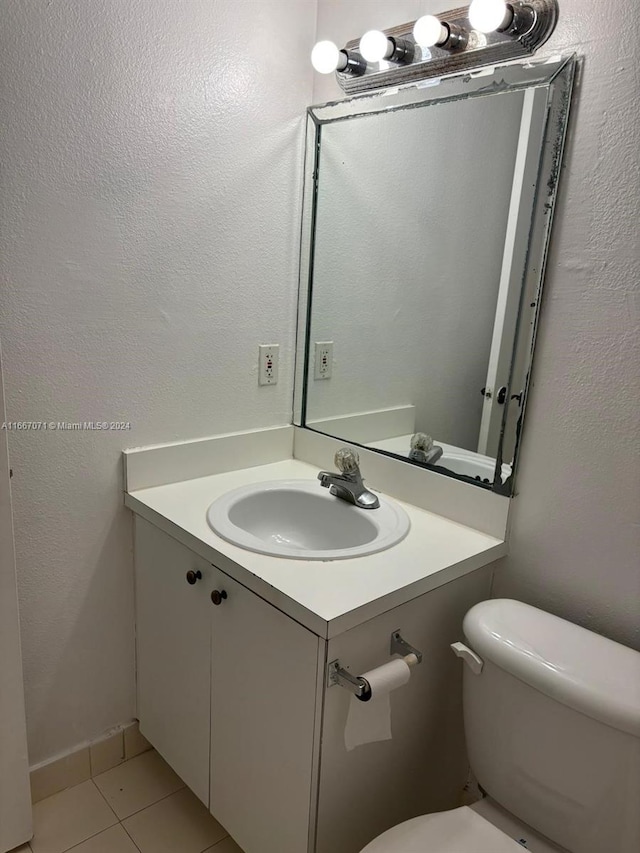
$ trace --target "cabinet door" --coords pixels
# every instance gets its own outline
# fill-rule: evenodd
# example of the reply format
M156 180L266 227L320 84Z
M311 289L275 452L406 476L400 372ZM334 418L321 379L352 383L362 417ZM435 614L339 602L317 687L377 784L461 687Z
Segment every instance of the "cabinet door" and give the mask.
M212 608L211 812L218 819L246 853L306 853L309 847L312 789L312 769L319 645L319 638L220 571L216 588L228 593L219 606Z
M210 678L211 582L213 567L152 525L135 516L135 533L137 692L137 710L141 731L185 782L206 805L209 800ZM202 578L191 584L186 580L188 571L201 572Z

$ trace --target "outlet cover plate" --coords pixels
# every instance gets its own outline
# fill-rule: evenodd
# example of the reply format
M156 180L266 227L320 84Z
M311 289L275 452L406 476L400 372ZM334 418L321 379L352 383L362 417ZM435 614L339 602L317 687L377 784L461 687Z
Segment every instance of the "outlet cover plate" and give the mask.
M259 366L258 377L259 385L274 385L278 383L279 361L279 344L272 344L270 345L259 345Z
M332 375L333 359L333 341L315 342L314 365L314 379L319 380L330 379Z

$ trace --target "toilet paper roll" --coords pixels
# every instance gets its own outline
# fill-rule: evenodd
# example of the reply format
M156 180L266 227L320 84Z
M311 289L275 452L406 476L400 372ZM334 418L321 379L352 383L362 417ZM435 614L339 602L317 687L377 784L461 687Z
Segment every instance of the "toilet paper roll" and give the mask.
M371 688L372 698L365 703L352 695L344 735L346 749L350 751L361 744L392 739L390 695L392 691L408 682L411 674L410 667L404 659L399 658L363 674Z

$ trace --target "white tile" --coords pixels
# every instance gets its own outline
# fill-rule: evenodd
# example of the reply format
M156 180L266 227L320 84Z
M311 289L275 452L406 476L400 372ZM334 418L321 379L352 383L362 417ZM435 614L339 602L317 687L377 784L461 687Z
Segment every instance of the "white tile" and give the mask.
M191 791L185 788L122 822L141 853L199 853L221 840L227 835L226 831L210 814L207 809L195 796Z
M155 751L149 751L98 776L93 780L109 804L121 820L151 805L184 787L184 783Z
M234 842L232 838L228 837L212 847L207 849L204 853L243 853L240 847Z
M138 850L121 825L118 824L94 836L88 840L72 848L67 853L138 853Z
M33 809L34 827L34 837L30 843L33 853L61 853L117 823L117 818L91 780L54 795L35 804Z
M126 761L152 749L152 745L146 739L139 731L138 722L124 729L124 747Z
M91 778L90 755L88 746L71 754L55 760L31 771L30 775L32 803L36 803L42 800L68 788L78 785Z
M124 751L124 741L123 732L121 731L109 737L90 746L91 775L96 776L119 765L125 760Z

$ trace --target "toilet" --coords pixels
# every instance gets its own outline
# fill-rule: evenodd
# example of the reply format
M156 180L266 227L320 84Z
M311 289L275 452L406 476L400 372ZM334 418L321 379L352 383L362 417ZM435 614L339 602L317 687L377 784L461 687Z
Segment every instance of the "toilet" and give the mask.
M463 689L465 734L471 768L486 797L473 806L417 817L392 828L369 843L361 853L522 853L523 849L542 853L639 853L640 841L640 653L521 602L494 599L474 606L465 616L463 627L466 643L455 643L452 650L464 660Z

